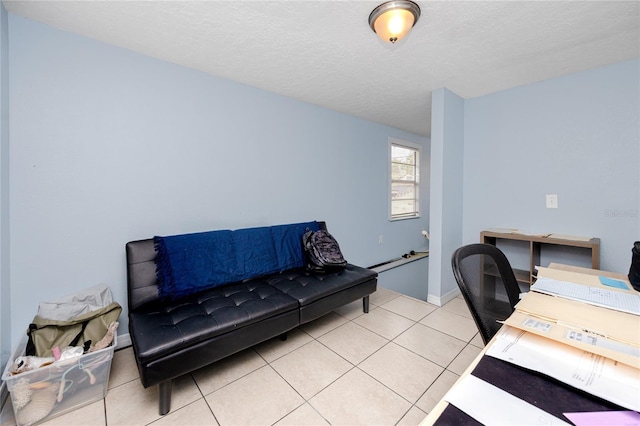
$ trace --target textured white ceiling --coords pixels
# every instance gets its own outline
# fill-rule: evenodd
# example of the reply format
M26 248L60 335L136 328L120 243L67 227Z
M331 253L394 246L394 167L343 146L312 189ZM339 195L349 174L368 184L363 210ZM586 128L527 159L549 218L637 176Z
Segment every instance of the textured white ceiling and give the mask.
M640 57L640 18L638 1L417 1L422 10L422 16L408 37L395 45L385 44L368 27L368 15L381 1L131 1L4 1L9 12L114 45L290 97L426 136L430 135L431 91L445 86L465 99L629 59Z

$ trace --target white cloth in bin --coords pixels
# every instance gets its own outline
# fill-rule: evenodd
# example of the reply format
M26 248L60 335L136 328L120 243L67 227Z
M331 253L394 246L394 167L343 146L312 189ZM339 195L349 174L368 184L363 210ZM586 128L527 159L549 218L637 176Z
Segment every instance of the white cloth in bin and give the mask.
M53 301L40 302L38 312L39 317L47 319L64 321L69 320L85 313L91 312L104 307L112 303L113 301L110 289L104 285L98 285L72 295L66 296Z

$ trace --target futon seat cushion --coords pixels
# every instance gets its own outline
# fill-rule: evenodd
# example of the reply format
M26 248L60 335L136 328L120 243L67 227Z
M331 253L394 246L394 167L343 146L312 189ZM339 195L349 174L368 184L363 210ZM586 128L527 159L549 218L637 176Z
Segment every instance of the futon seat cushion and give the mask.
M290 270L276 275L272 275L266 278L269 284L284 293L294 298L299 302L301 307L308 305L321 299L349 288L357 286L367 281L374 280L378 274L374 271L353 265L349 264L345 268L334 272L322 274L318 273L311 273L302 268Z
M135 337L134 341L139 362L147 362L190 347L198 343L284 313L297 310L299 306L298 301L260 280L252 280L246 282L236 283L212 289L165 304L151 304L146 307L130 312L130 331Z

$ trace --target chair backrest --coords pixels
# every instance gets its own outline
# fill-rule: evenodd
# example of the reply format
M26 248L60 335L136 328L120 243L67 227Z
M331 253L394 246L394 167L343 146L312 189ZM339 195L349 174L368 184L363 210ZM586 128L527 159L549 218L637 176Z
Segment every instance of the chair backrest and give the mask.
M495 246L488 244L471 244L458 248L453 254L451 260L454 275L466 303L480 332L482 338L485 344L494 336L502 325L496 321L507 319L513 312L515 306L519 299L520 290L513 271L504 253Z
M632 260L631 265L629 271L628 278L631 284L636 291L640 291L640 241L636 241L632 249Z

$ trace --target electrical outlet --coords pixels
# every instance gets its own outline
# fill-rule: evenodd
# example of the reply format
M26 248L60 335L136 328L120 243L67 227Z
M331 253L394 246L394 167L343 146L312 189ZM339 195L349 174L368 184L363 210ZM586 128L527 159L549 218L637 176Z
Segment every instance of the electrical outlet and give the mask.
M546 208L558 208L558 198L557 194L547 194L546 197Z

